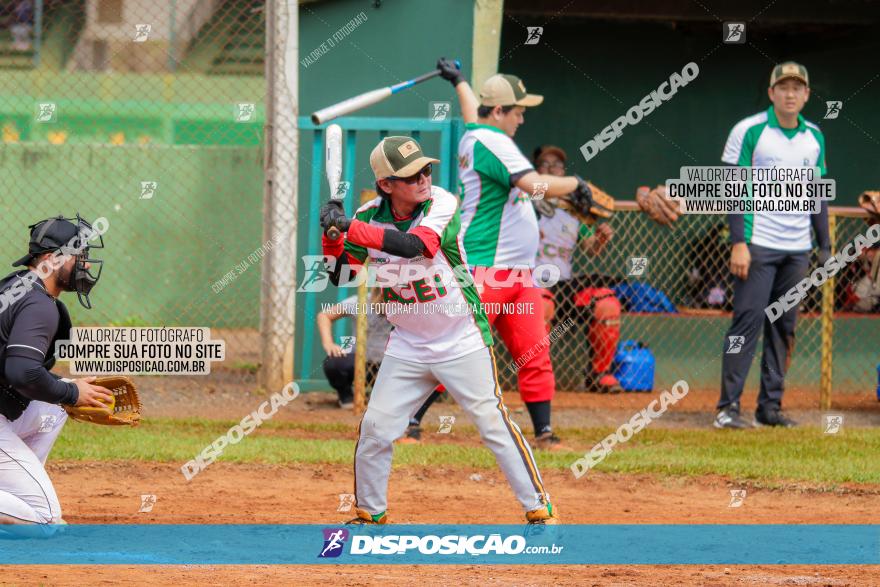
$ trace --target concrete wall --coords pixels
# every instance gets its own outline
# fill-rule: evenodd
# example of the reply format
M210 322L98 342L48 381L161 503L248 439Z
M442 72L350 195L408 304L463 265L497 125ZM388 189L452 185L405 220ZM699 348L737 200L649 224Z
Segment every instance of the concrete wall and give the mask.
M177 51L186 46L202 25L210 19L214 11L220 3L213 0L179 0L159 2L148 2L136 0L121 0L121 13L117 23L100 18L101 0L87 0L86 5L86 21L71 60L70 69L81 70L148 72L158 72L167 69L169 47L174 46ZM149 25L150 29L146 39L135 41L137 25ZM106 47L107 60L102 60L99 53L101 44Z

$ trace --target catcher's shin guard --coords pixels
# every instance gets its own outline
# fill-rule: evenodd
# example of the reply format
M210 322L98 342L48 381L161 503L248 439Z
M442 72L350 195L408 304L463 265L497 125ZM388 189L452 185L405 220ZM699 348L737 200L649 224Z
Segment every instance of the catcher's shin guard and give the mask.
M607 293L593 298L592 319L589 328L588 338L592 351L592 368L594 373L599 374L607 372L610 368L620 336L620 322L621 306L619 301L609 289Z
M597 377L609 370L613 359L620 336L620 324L621 306L613 291L608 288L584 288L575 295L575 302L578 307L588 307L590 319L588 329L588 339L591 351L591 361L590 365L591 375Z

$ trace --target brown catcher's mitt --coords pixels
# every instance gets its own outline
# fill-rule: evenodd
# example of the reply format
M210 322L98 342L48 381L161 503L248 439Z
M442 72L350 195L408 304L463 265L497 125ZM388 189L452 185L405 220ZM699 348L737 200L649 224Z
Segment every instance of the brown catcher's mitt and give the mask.
M880 223L880 191L864 191L859 197L859 206L868 212L868 216L865 221L870 225Z
M127 425L134 426L138 425L140 418L141 403L135 386L132 380L124 376L105 376L96 378L92 385L104 387L111 391L113 398L106 407L85 407L63 406L69 416L76 420L103 425Z
M606 219L611 217L614 211L614 198L593 184L578 177L579 182L577 190L567 195L556 199L556 203L559 208L567 211L577 218L582 224L592 225L599 219Z
M681 214L678 202L667 197L666 192L666 187L663 185L659 185L652 190L646 187L640 187L637 191L636 200L641 210L647 214L654 221L664 226L671 227Z

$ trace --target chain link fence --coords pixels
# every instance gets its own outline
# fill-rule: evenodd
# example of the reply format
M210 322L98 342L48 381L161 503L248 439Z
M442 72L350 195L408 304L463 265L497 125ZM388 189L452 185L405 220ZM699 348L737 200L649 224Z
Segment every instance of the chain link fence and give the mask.
M3 144L0 153L0 179L5 213L0 218L0 259L14 260L26 251L29 224L57 214L107 218L106 248L94 255L105 260L103 276L92 297L95 308L89 311L69 303L75 325L211 326L214 337L226 340L227 361L213 368L238 370L250 377L262 360L291 360L292 317L265 322L263 326L286 330L263 340L264 357L260 353L261 306L270 314L292 316L290 295L264 291L261 305L261 282L272 283L266 266L278 267L277 251L284 250L288 266L294 220L295 134L292 127L278 130L277 143L287 142L283 150L267 150L263 138L268 86L265 74L267 56L284 57L290 15L277 14L282 30L274 49L267 54L265 5L257 0L25 0L4 2L0 18L0 126ZM281 170L286 199L264 205L265 159L274 152L271 170ZM280 108L288 112L293 102L289 91L279 93Z
M177 0L167 3L138 0L16 0L0 5L0 132L0 178L3 182L0 257L11 261L25 252L28 224L58 214L108 218L104 272L90 312L70 303L75 323L85 325L209 325L227 344L227 362L214 368L251 374L261 364L284 365L274 372L292 373L294 228L296 218L297 134L293 124L296 56L287 42L298 19L285 2L269 3L253 0ZM650 349L656 363L655 389L685 377L697 386L718 387L731 299L724 220L713 216L685 216L673 230L663 229L626 206L611 222L616 234L601 255L590 257L579 250L574 252L575 279L557 288L557 306L587 286L612 288L622 305L620 341L637 341ZM877 314L853 301L865 268L859 261L840 273L832 286L834 299L823 310L821 290L813 290L802 305L788 386L817 390L824 372L834 391L865 392L875 385ZM589 315L578 309L576 325L553 342L551 352L559 390L583 390L591 353ZM834 216L838 249L865 228L859 215L842 210ZM501 368L504 387L515 388L515 374ZM498 344L499 366L514 362ZM747 384L757 386L758 368L754 364ZM265 380L266 388L284 383ZM319 374L320 364L305 367Z
M552 338L551 355L558 391L585 391L588 387L587 376L594 357L590 309L575 302L583 288L610 288L621 303L620 334L613 347L617 355L622 343L631 348L645 347L653 355L655 366L654 389L666 389L676 381L685 378L694 388L720 388L721 358L730 345L724 338L731 322L733 280L728 269L729 249L726 219L720 216L697 215L681 217L672 230L659 226L638 211L634 202L618 202L619 209L610 222L615 234L600 255L591 256L579 248L573 252L574 279L558 283L554 292L556 312L550 327L557 326L559 335ZM877 382L879 306L875 305L868 311L854 311L853 290L866 273L867 263L862 260L849 264L830 284L811 290L800 307L794 352L786 379L787 388L818 392L822 381L823 359L831 382L826 392L872 394ZM854 209L833 208L832 225L836 252L867 229L863 214ZM496 352L502 386L507 390L517 389L515 370L506 367L515 362L496 333ZM756 389L759 382L761 340L747 382L747 388ZM823 294L833 294L823 314ZM376 365L368 364L367 386ZM569 328L563 322L571 318L575 325ZM613 361L611 371L619 364Z
M581 276L557 286L556 297L574 299L583 287L611 288L622 305L620 342L649 348L655 360L655 388L665 388L683 377L697 387L719 388L722 357L732 343L724 338L731 321L733 281L729 271L729 234L724 217L703 215L682 217L673 230L659 227L629 204L610 221L615 235L599 256L589 256L579 249L574 256L575 273ZM794 350L785 382L789 389L820 390L824 346L829 368L833 364L833 391L872 392L876 385L876 345L865 346L866 338L874 338L877 314L872 311L855 313L848 293L865 274L863 262L854 262L838 275L833 284L811 289L800 307ZM591 315L587 307L577 314L577 325L550 346L558 390L585 390L585 372L594 357L590 342ZM835 243L836 252L868 227L856 211L837 209ZM758 386L761 340L746 384L753 389ZM822 296L833 291L833 314L822 312ZM506 375L502 381L506 388L515 388L515 378ZM823 323L831 326L823 339Z

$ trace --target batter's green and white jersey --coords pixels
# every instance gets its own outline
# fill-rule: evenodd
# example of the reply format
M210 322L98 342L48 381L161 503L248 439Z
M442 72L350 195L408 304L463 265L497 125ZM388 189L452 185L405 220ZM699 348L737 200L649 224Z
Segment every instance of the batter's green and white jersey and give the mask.
M824 137L819 128L799 115L797 128L791 129L781 128L771 105L767 110L740 121L732 130L727 140L721 160L731 165L778 167L818 167L823 177L827 172L825 162L825 144ZM747 243L784 251L806 251L812 248L810 215L759 212L745 215L745 238Z
M539 219L540 239L540 244L536 261L538 265L551 264L559 268L561 281L571 279L572 275L572 256L582 238L587 238L593 233L592 229L579 222L577 218L562 209L555 208L552 216L541 215Z
M537 218L528 195L511 185L511 177L532 170L533 166L512 140L500 129L491 126L470 123L465 126L466 130L459 144L459 169L463 242L471 266L494 267L534 267L539 238Z
M431 197L420 205L408 219L396 220L385 198L378 197L359 208L355 215L357 219L381 228L407 231L417 226L429 228L440 236L440 246L433 259L420 256L410 259L393 255L377 249L368 249L346 241L345 252L363 262L367 260L381 272L383 264L395 275L406 275L408 265L420 265L424 274L432 277L423 277L401 284L383 287L383 299L388 320L394 327L384 354L403 360L420 363L433 363L452 360L493 344L488 320L480 305L479 294L473 285L460 285L454 280L444 279L440 276L451 276L455 267L467 268L467 260L462 246L461 223L457 198L442 188L433 185Z

